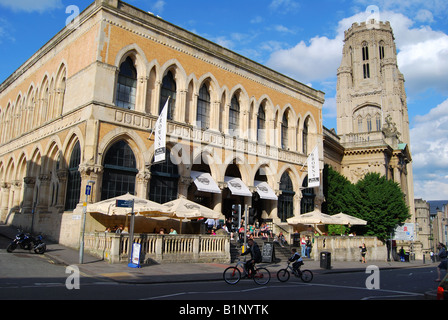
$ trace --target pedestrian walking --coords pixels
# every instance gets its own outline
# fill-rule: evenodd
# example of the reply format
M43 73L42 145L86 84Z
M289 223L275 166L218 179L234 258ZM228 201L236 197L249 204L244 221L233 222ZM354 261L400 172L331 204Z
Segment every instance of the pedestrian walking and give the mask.
M447 252L446 248L444 244L439 242L438 246L439 252L438 257L439 257L441 261L439 265L437 267L438 279L434 280L437 282L440 282L441 280L441 269L445 269L443 270L447 271Z
M361 256L361 261L362 263L366 263L366 257L367 249L365 243L363 243L362 246L358 247L360 248Z

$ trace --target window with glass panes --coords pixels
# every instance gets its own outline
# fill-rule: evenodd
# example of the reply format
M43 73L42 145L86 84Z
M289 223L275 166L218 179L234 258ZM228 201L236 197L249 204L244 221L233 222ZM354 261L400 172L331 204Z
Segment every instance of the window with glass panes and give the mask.
M208 129L210 125L210 95L206 85L204 84L201 88L199 92L199 94L197 102L197 126L203 129Z
M80 143L77 141L72 151L69 163L68 170L67 187L66 192L65 211L71 211L75 209L80 200L81 176L79 170L78 171L81 158L81 154Z
M132 60L130 57L127 57L125 61L120 65L120 70L118 76L117 86L116 91L116 106L126 109L134 110L135 108L137 81L137 73Z
M240 106L239 102L236 96L233 96L230 107L229 112L229 130L230 134L234 134L239 128L239 124Z
M281 177L280 182L280 189L282 192L278 199L278 218L280 218L282 222L286 222L288 218L294 217L294 210L293 201L295 193L293 189L293 185L289 175L286 171Z
M179 177L177 165L173 164L170 158L170 152L167 148L165 158L165 162L154 164L151 167L151 176L149 192L149 199L156 202L160 203L164 203L173 200L177 199L178 195L178 183Z
M125 141L121 140L112 145L105 155L104 168L102 184L101 200L107 199L122 195L127 193L134 194L136 177L138 171L136 167L136 160L133 152L129 145Z
M258 111L257 120L257 139L258 143L262 143L262 144L266 143L266 116L264 107L261 104Z
M167 119L169 120L173 120L175 104L176 104L176 95L177 89L175 80L173 75L170 70L164 77L162 81L161 93L159 109L159 114L160 114L169 96L170 100L168 104Z

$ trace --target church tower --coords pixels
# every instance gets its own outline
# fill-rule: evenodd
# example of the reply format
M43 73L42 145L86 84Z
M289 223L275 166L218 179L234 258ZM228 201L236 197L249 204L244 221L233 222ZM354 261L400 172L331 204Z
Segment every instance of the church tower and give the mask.
M409 123L403 74L399 71L397 63L397 55L393 32L389 22L370 21L361 23L355 23L345 33L342 62L338 70L337 91L337 132L344 150L341 171L351 182L356 182L369 172L377 172L398 183L406 196L411 215L414 215L413 185L409 130Z

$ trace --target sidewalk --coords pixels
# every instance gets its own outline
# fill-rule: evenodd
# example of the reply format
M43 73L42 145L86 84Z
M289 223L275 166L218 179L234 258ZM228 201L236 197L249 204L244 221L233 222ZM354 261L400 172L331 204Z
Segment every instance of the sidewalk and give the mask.
M76 265L84 276L125 283L147 284L158 283L210 281L222 280L222 275L225 268L230 266L226 264L208 263L198 263L190 264L186 263L176 264L160 264L144 265L140 268L130 268L126 263L116 264L110 264L88 254L84 254L83 264L79 264L79 250L66 247L56 243L49 243L47 238L43 240L47 243L47 251L45 255L48 259L56 263L68 266L71 265ZM331 261L331 269L324 269L320 268L320 262L304 259L304 268L312 270L315 275L322 275L335 273L350 272L365 272L367 266L374 265L383 270L397 268L408 268L437 265L430 263L423 264L422 261L400 262L373 261L366 264L355 262ZM17 231L15 227L0 225L0 235L10 239L13 239ZM280 263L262 264L269 269L274 279L278 270L286 266L285 261Z

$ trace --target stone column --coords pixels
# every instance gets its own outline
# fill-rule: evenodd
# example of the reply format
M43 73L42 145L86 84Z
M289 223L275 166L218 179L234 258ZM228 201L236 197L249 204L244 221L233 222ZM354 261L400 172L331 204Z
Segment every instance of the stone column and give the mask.
M1 186L1 194L0 221L5 222L8 214L9 205L9 201L10 189L11 185L8 183L2 183Z
M38 199L37 207L36 207L38 212L40 213L44 213L48 212L49 198L49 189L51 178L52 177L48 174L41 174L39 177L39 182L40 180Z
M69 170L64 169L60 169L57 171L57 175L59 183L59 191L57 197L56 207L59 213L61 213L64 211L65 199L67 185L68 171Z
M33 207L34 190L36 181L36 177L24 177L23 182L24 180L24 193L22 211L24 213L32 213Z
M147 199L148 197L148 187L151 176L150 170L146 169L142 172L139 172L136 177L136 195L141 198Z
M189 187L193 181L194 180L190 177L181 176L179 180L178 187L178 197L181 197L188 198L188 189Z

